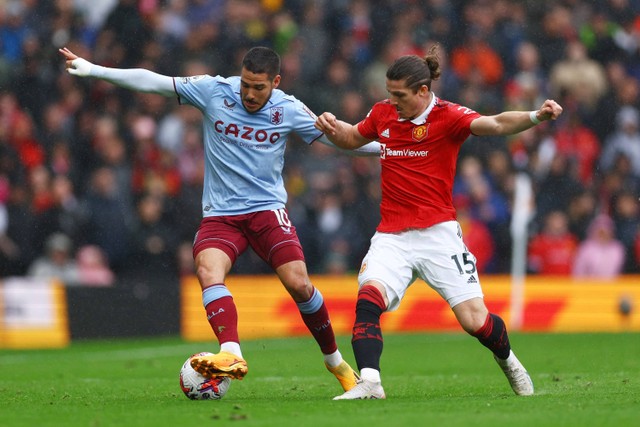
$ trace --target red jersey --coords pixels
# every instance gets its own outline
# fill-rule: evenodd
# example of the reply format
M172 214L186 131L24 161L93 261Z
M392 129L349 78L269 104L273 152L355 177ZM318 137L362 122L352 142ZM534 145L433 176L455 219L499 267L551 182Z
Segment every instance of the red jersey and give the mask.
M534 272L545 275L570 275L572 270L578 245L578 241L576 237L569 233L559 236L551 236L543 234L535 235L529 244L528 251L528 260L529 266Z
M457 219L452 199L452 192L458 154L462 144L470 134L470 123L481 115L463 106L439 99L434 96L432 102L423 114L412 120L400 120L395 107L387 100L376 103L365 119L357 125L359 133L367 139L378 140L382 146L381 159L381 180L382 184L381 221L376 230L382 232L398 232L413 228L426 228L441 222Z

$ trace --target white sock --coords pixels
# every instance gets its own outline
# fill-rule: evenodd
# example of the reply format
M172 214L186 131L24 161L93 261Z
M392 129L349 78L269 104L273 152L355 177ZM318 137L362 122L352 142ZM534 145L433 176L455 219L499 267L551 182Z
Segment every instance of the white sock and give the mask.
M341 354L338 349L335 352L331 354L327 354L323 355L325 363L330 367L335 367L342 363L343 359Z
M381 383L381 378L380 373L378 370L371 368L363 368L360 373L361 378L365 380L370 381L377 383Z
M511 350L507 359L501 359L497 357L496 358L497 362L502 366L509 366L513 364L515 360L518 360L513 352Z
M220 349L221 351L225 351L233 354L241 358L243 357L242 354L239 343L233 342L226 342L222 344L221 343Z

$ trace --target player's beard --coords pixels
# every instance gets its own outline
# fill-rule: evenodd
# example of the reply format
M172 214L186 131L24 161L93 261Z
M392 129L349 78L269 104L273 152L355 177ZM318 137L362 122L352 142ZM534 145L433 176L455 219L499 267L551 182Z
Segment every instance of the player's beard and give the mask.
M243 105L246 111L250 113L254 113L260 110L264 105L264 104L261 105L259 104L246 99L243 99Z
M271 96L272 92L271 91L262 104L260 104L254 101L256 100L251 100L247 98L242 97L243 108L244 106L245 110L251 114L259 112L266 104L269 100ZM247 105L247 103L251 102L255 102L253 104Z

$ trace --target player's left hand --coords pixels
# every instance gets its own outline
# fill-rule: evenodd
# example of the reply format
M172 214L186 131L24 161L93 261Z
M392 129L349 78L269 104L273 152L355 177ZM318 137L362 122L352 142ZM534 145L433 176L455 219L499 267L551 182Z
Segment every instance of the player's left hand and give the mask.
M540 121L551 120L555 120L562 114L563 108L555 101L547 98L538 111L536 115Z
M65 47L58 50L66 59L65 63L67 71L71 74L83 77L88 76L91 74L92 63L84 59L79 57Z

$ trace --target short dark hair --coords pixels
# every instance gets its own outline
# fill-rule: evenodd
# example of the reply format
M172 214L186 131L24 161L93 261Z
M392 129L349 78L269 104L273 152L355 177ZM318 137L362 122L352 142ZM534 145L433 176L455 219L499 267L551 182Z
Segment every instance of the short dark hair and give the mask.
M438 45L433 45L424 59L416 55L406 55L399 58L388 68L386 75L387 79L396 81L405 80L406 86L416 92L422 85L426 85L430 91L432 81L437 80L440 76L439 62L436 50Z
M252 47L245 55L242 62L242 67L247 70L256 74L265 73L272 79L276 77L280 72L280 57L277 52L267 47Z

